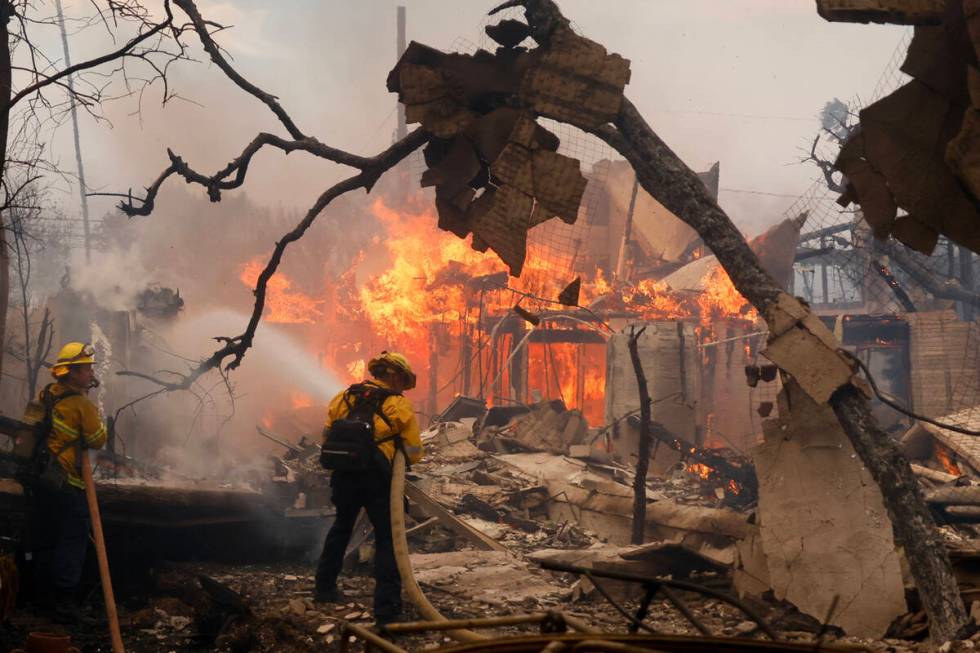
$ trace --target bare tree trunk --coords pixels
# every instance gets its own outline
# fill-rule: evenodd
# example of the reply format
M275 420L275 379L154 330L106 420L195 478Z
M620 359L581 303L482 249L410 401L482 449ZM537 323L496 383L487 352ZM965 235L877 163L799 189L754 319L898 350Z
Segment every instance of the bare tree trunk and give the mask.
M946 549L940 537L907 461L871 414L867 400L851 385L838 389L829 402L859 456L881 490L885 505L893 524L896 539L905 552L924 607L929 617L931 638L940 642L950 640L966 622L966 616ZM742 235L693 173L652 130L634 106L625 98L614 129L598 129L597 134L621 153L632 164L642 187L667 208L698 232L715 255L740 293L765 315L766 309L774 306L782 289L761 265Z
M645 536L646 496L646 479L648 471L651 448L650 424L651 420L651 401L646 380L638 350L638 340L647 327L643 327L637 331L631 331L628 344L631 359L637 381L640 403L640 429L637 461L634 482L634 494L633 517L631 540L632 544L642 544Z
M0 179L2 179L6 169L7 140L9 123L12 74L8 26L13 10L10 0L1 0L0 5ZM6 343L6 324L9 305L10 275L11 262L6 221L6 216L0 214L0 385L2 383L4 352Z

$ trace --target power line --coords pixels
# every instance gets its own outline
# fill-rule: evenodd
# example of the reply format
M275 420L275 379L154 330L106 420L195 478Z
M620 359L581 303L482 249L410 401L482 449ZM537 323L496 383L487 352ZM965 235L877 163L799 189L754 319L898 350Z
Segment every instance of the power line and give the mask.
M813 116L809 117L788 116L757 114L691 110L667 109L652 109L652 113L685 114L713 116L765 120L801 121L810 122L816 122L817 118Z
M720 191L736 193L753 194L780 197L792 198L796 199L800 197L800 194L793 194L777 193L762 191L745 189L719 188Z

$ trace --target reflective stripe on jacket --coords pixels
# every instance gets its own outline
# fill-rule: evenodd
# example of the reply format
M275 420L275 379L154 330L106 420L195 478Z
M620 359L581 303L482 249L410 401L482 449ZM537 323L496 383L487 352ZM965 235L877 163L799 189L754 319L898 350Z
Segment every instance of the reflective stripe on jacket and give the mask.
M420 435L420 427L410 400L401 395L393 395L386 398L382 406L382 411L390 423L390 427L379 415L374 415L375 440L381 440L396 433L400 435L405 451L410 463L416 463L421 459L423 451ZM324 439L333 421L345 418L349 413L348 402L344 401L347 389L333 398L329 405L324 432ZM379 448L390 461L394 458L395 444L392 440L378 444ZM363 383L384 389L390 389L382 381L372 380Z
M68 483L77 488L84 489L85 484L79 473L76 452L79 443L75 441L84 436L85 448L99 449L104 446L107 438L106 428L95 404L84 395L74 395L58 401L58 397L71 390L61 383L54 383L49 387L55 402L52 412L52 430L48 440L48 449L57 456L62 467L66 473ZM43 391L39 400L43 403Z

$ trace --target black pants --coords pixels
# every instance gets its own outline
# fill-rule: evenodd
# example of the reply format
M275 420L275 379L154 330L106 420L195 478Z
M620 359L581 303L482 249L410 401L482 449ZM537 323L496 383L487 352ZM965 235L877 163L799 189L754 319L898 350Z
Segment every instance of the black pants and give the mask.
M34 495L34 551L36 563L36 578L41 597L51 591L61 595L71 594L77 589L81 579L89 541L89 514L84 490L66 485L63 489L55 491L36 489Z
M374 572L376 583L374 598L374 617L391 617L401 613L401 582L394 555L390 517L390 475L386 472L334 472L331 481L333 502L336 508L336 519L326 537L316 572L316 587L320 592L336 588L336 583L360 508L365 509L373 527L375 542Z

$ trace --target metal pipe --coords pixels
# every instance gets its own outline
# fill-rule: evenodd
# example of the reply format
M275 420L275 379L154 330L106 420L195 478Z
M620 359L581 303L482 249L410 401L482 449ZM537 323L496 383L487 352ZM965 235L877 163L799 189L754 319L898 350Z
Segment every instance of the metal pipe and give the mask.
M534 613L525 615L518 615L439 621L422 621L398 623L388 625L385 629L392 633L403 633L423 631L435 631L452 630L460 628L473 628L509 626L531 623L539 623L548 618L548 613Z
M344 621L341 621L341 630L342 642L345 643L349 634L352 634L369 644L387 653L409 653L405 649L401 648L387 640L359 625Z

